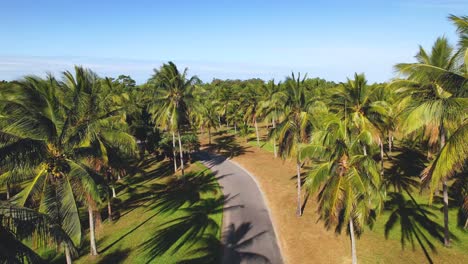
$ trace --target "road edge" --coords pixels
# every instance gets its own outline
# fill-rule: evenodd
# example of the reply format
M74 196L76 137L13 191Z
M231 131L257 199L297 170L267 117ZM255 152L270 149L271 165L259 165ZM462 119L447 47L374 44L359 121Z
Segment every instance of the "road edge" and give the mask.
M270 219L271 220L273 229L277 243L279 249L282 262L285 264L289 263L285 257L284 253L283 255L284 250L281 241L279 237L279 233L277 231L276 225L276 221L271 212L268 200L267 200L264 192L260 184L254 175L237 162L228 158L227 157L226 161L230 162L238 167L244 171L255 183L260 192L262 199L266 206L267 211Z

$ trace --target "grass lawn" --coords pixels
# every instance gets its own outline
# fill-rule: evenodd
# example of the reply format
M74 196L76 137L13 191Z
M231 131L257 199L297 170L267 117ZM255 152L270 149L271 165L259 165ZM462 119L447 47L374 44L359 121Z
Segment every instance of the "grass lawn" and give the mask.
M295 217L296 194L295 183L295 166L293 162L272 157L273 148L270 142L262 142L258 148L254 133L247 144L243 138L238 139L236 148L239 155L235 155L232 159L254 174L267 198L267 203L272 212L274 224L279 236L282 251L288 263L351 263L351 257L349 237L345 234L337 234L332 230L326 230L322 222L318 221L317 206L314 198L309 198L302 217ZM445 248L437 238L432 237L425 231L421 231L417 237L413 234L414 249L408 239L403 250L401 242L401 230L400 225L396 224L389 234L388 239L385 238L385 225L391 213L386 211L379 215L372 230L366 227L364 233L357 241L357 247L358 259L360 263L429 263L428 257L435 263L468 263L468 232L456 226L457 209L450 209L450 229L456 239L452 244L451 248ZM441 205L436 203L432 208L428 208L429 218L443 227L443 215L440 209ZM423 206L427 204L428 198L427 194L420 194L414 190L413 195L416 201ZM232 134L228 132L217 135L212 142L218 142L217 137L225 137ZM418 242L418 238L421 240L427 253L427 257ZM264 135L266 130L263 128L259 131ZM405 200L409 200L408 195L404 194ZM219 152L229 154L231 151ZM229 146L233 149L234 142ZM218 148L210 146L213 150Z
M112 222L104 220L96 233L99 256L95 257L89 255L88 239L84 241L84 246L81 252L81 257L74 262L79 263L161 263L168 264L189 258L197 257L197 254L193 254L189 251L197 248L198 244L183 244L178 250L174 250L180 243L180 239L173 245L169 251L161 255L155 253L153 244L155 237L163 229L161 225L188 215L186 210L190 205L186 202L176 211L161 212L160 207L152 207L159 200L154 193L154 189L169 182L174 177L170 172L173 164L166 162L155 163L150 165L145 164L145 172L126 178L118 191L119 206L117 205L121 217ZM201 193L200 199L221 198L222 193L215 180L217 191ZM200 163L196 162L189 167L187 171L202 172L213 177L207 168ZM222 212L208 216L220 227L222 222ZM201 233L205 235L211 234L220 237L220 228L208 229ZM61 264L64 256L60 256L54 261ZM186 174L190 176L191 172Z

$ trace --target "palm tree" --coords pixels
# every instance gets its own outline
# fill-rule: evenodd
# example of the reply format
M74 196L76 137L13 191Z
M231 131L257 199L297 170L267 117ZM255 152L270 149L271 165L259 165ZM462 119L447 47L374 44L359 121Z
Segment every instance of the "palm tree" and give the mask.
M438 146L438 157L452 134L466 119L467 115L468 101L465 96L467 83L464 75L458 72L457 62L457 55L446 39L442 37L436 40L430 53L426 52L422 46L416 56L417 62L396 64L395 68L402 74L408 77L408 80L398 80L394 83L401 86L403 90L408 92L412 99L412 103L407 109L401 129L408 135L423 129L425 135L429 135L429 146ZM432 203L432 195L437 185L442 181L444 208L444 245L448 246L450 242L450 235L448 223L448 178L450 171L447 166L442 169L446 169L435 174L431 173L429 168L423 176L423 180L430 181L431 192L430 199Z
M300 73L296 79L294 72L291 77L286 80L284 89L279 96L284 97L284 107L282 110L282 114L285 118L278 125L277 127L270 132L270 136L274 135L278 135L279 147L279 153L283 158L295 156L296 160L297 184L297 216L302 216L301 187L301 167L302 165L300 155L302 145L308 142L312 126L312 121L313 115L308 111L311 104L311 100L309 97L304 83L306 76L302 79L301 78Z
M280 106L284 103L281 100L285 98L281 96L280 90L281 92L281 87L280 83L276 84L272 79L268 84L263 86L262 92L263 96L260 106L259 112L262 118L267 121L268 123L271 119L273 132L276 127L276 124L280 116L280 112L281 110ZM274 157L277 158L277 143L276 145L277 135L272 133L271 137L273 140Z
M459 127L451 136L441 149L437 155L430 163L422 173L422 181L430 187L430 200L432 200L433 195L440 182L442 181L444 185L444 223L445 227L444 232L444 242L446 242L447 237L450 233L447 234L448 230L447 221L448 223L448 208L446 209L448 205L448 192L447 179L451 178L464 170L464 166L468 159L468 147L465 142L468 137L468 122L465 120L464 124ZM468 213L468 200L465 196L462 202L461 200L461 211L466 210ZM460 183L467 179L457 179ZM465 220L464 228L466 228L468 220Z
M197 112L199 119L198 123L199 123L202 128L207 129L208 133L209 141L210 146L211 144L211 129L216 129L219 124L218 120L215 118L216 114L214 106L208 102L203 103L204 107L200 110L202 111L197 111Z
M42 258L26 245L21 242L25 239L31 239L36 245L43 246L48 244L52 244L58 247L63 246L71 250L72 255L78 254L70 238L64 230L46 215L37 212L31 209L22 207L15 206L9 203L0 202L0 236L1 240L0 251L0 262L5 263L43 263Z
M367 81L364 74L359 74L355 73L354 79L348 79L347 82L341 85L335 90L333 92L331 104L335 111L335 112L339 112L346 116L355 128L359 130L359 132L367 135L367 138L371 139L369 143L361 142L364 155L367 155L368 149L370 143L377 143L380 148L381 174L383 174L383 158L384 154L383 143L383 132L380 127L384 122L384 118L389 111L385 102L374 100L376 92L380 90L381 87L367 85Z
M175 134L177 134L178 140L182 175L184 175L184 166L182 146L180 133L184 126L188 125L189 121L190 111L199 108L193 95L193 91L195 88L195 84L200 80L195 76L187 78L187 68L181 73L173 62L169 62L163 65L159 70L155 70L153 77L148 81L157 87L149 110L152 115L156 125L158 125L171 131L173 139L174 162L175 170L177 170L177 165L175 157Z
M244 118L247 123L252 122L254 126L256 135L257 146L260 146L260 142L258 124L257 120L259 115L260 102L259 87L254 83L250 83L246 88L246 90L243 95L244 95L243 99L241 103L241 107L244 111L245 115Z
M105 78L101 85L94 85L89 93L89 99L83 105L83 112L76 129L80 134L82 143L77 152L88 160L88 166L94 169L98 177L103 178L106 173L110 170L112 171L111 164L116 164L115 159L120 160L117 156L132 156L136 151L136 143L134 138L129 134L123 110L123 106L126 102L125 98L122 93L112 82L110 78ZM92 199L92 195L87 195L87 199L90 230L91 255L98 255L95 237L95 227L94 214L97 209L96 201ZM73 79L69 79L69 84L75 85ZM110 211L110 201L108 198L108 207ZM104 183L103 179L99 180Z
M75 67L76 78L69 72L64 72L64 82L60 83L50 76L46 80L34 77L26 77L24 81L18 82L18 86L13 90L3 91L7 102L2 110L1 127L2 138L0 167L8 166L28 169L30 173L35 173L31 181L25 189L15 196L15 203L21 205L32 204L39 204L38 209L59 223L75 244L79 246L81 239L81 226L78 211L77 200L83 200L90 206L94 203L99 203L100 199L97 186L90 174L86 161L87 156L80 151L86 140L88 128L93 126L92 121L86 118L87 109L86 104L92 101L91 95L94 88L98 85L97 76L93 73L80 67ZM67 261L71 261L70 250L66 248ZM93 220L90 216L90 225ZM91 235L94 230L90 229Z
M315 163L307 176L305 184L310 194L318 194L318 211L327 228L334 226L336 231L340 232L343 227L347 225L351 241L352 255L352 262L357 263L355 235L362 233L364 224L372 224L376 214L383 207L384 193L381 183L381 178L377 164L371 156L363 152L362 141L367 135L361 133L352 125L352 121L343 120L335 115L330 114L323 117L324 130L316 132L311 144L303 149L302 156L313 159Z
M459 41L458 45L460 50L456 53L462 56L467 56L468 52L468 16L460 16L450 15L449 18L452 22L457 28L457 31L459 35ZM466 70L465 68L465 72L466 74Z

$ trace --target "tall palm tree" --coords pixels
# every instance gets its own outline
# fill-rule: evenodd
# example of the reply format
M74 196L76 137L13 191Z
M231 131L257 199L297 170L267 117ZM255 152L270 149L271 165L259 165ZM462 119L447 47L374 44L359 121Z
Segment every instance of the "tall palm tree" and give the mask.
M422 129L429 138L428 145L438 149L435 161L441 153L450 137L454 132L467 118L468 101L466 97L467 84L466 77L460 72L456 62L457 55L453 48L448 42L446 38L441 37L436 40L429 54L422 46L416 56L417 63L405 63L397 64L395 68L408 79L395 81L396 85L400 85L412 97L412 103L407 109L402 126L403 131L407 134L413 134ZM432 201L432 193L441 181L443 188L444 216L444 243L447 247L450 243L448 211L448 178L451 174L447 167L442 167L446 169L435 174L431 173L423 173L423 179L431 182L431 203Z
M241 103L241 107L244 111L244 118L247 123L253 123L255 130L257 146L260 146L260 140L259 135L258 122L260 103L260 99L259 88L256 83L249 83L243 95L243 99Z
M64 72L64 81L60 83L50 76L47 80L28 76L12 90L3 91L3 95L6 100L0 120L2 137L0 165L28 169L30 173L35 173L27 187L15 196L15 203L22 205L38 205L38 209L59 223L75 244L79 246L81 239L81 226L78 211L77 201L82 201L89 205L100 202L99 192L96 184L89 172L89 168L86 161L87 153L82 153L81 149L87 141L87 134L97 120L88 119L87 104L93 101L92 92L99 84L97 76L93 73L80 67L75 67L75 76L69 72ZM71 261L70 250L66 248L67 261ZM94 218L90 217L90 227L92 223ZM94 230L90 228L91 235Z
M346 83L340 85L337 89L333 90L332 101L331 100L332 109L345 115L349 122L362 133L366 133L371 140L371 142L379 145L381 157L381 161L383 161L383 146L382 131L379 127L379 123L383 123L382 118L386 112L385 102L377 101L374 100L375 94L378 89L377 87L368 85L364 74L359 74L355 73L354 79L348 79ZM369 146L365 142L361 142L364 155L367 154Z
M270 135L278 135L279 147L279 153L283 158L290 157L296 157L297 189L297 208L296 212L297 216L302 216L301 173L301 165L300 153L303 144L308 143L311 132L313 115L308 111L311 104L311 98L309 98L307 89L304 84L306 77L302 78L302 80L300 74L296 77L294 74L285 81L285 88L280 96L284 97L284 107L282 110L283 119L276 128L271 131Z
M187 77L188 69L186 68L182 73L178 70L176 65L172 62L168 62L167 64L163 64L159 70L156 70L149 82L155 85L156 90L149 110L153 117L155 124L167 129L172 132L173 142L175 171L177 168L175 153L175 138L177 133L182 175L184 175L184 166L182 146L180 133L184 126L188 125L191 110L200 109L196 101L193 92L196 83L200 82L197 76Z
M94 169L100 179L96 181L104 183L103 178L108 170L112 170L110 164L116 164L112 161L119 158L117 156L132 156L136 151L136 143L134 137L129 134L123 106L126 102L124 94L112 83L110 78L105 78L102 82L96 81L99 84L93 85L89 93L89 100L83 103L83 110L75 129L82 137L80 146L77 152L81 155L86 158L88 167ZM88 206L88 210L90 230L90 244L91 255L98 255L95 236L95 212L97 209L97 204L90 194L86 198ZM73 79L69 79L69 85L75 85ZM108 206L110 209L110 201L108 198Z
M307 176L305 185L311 194L318 194L318 211L327 228L335 226L335 231L340 232L343 227L347 225L351 241L352 255L352 262L357 264L355 233L361 234L364 224L372 224L376 213L380 211L384 200L384 193L381 182L381 178L377 164L373 158L363 152L362 142L367 136L355 128L350 120L343 120L335 115L328 115L323 118L324 129L316 132L311 144L302 150L302 156L314 159L315 163Z
M264 85L262 91L263 97L261 101L260 106L259 112L261 117L268 122L271 120L273 132L276 127L276 123L277 123L280 116L281 108L280 106L283 105L282 99L284 99L284 96L281 96L281 84L279 83L276 85L273 79L268 84ZM276 134L272 134L271 137L273 139L273 143L274 157L277 158L277 144L276 142L277 138Z
M206 129L208 133L209 143L211 146L211 130L213 129L217 130L216 129L219 124L219 122L216 118L216 113L214 105L209 102L203 102L203 107L196 112L195 114L197 117L197 122L201 128Z
M434 159L430 163L422 173L422 181L430 187L430 198L432 201L432 197L440 182L446 183L447 179L452 177L459 173L463 172L464 168L463 167L468 160L468 147L465 142L468 137L468 123L466 120L451 136L447 141ZM461 203L462 211L465 210L468 212L468 199L465 197ZM444 207L448 202L446 204L445 193L447 190L448 186L444 186ZM468 217L463 227L466 228L468 221ZM463 182L463 177L458 181ZM445 232L447 232L447 227L445 227ZM446 212L444 208L444 216Z

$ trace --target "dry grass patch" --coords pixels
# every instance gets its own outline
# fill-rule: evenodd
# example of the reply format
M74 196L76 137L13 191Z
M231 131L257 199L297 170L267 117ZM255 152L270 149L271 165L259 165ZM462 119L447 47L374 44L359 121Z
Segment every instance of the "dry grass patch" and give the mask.
M273 216L272 220L279 237L284 259L290 264L303 263L351 263L351 258L349 237L345 234L337 234L332 230L326 230L322 222L318 222L318 215L315 211L317 207L315 199L311 197L306 204L303 217L295 216L296 200L295 175L295 164L287 160L275 159L272 153L255 146L256 142L245 143L245 139L240 138L234 143L230 143L231 148L236 148L238 155L233 155L228 151L219 150L219 153L230 157L254 175L266 197L267 202ZM366 229L357 243L358 259L360 263L429 263L417 243L414 252L409 244L403 251L399 239L399 229L393 230L394 234L386 241L383 230L383 226L388 218L388 213L380 216L374 230ZM465 249L466 245L460 244L450 249L445 248L437 241L433 241L436 247L437 253L429 252L434 263L468 263L468 254ZM468 238L467 232L456 230L461 243ZM205 149L218 150L216 146L207 146L207 140L202 136L202 142ZM213 139L215 143L217 138L229 136L231 135L220 133Z

